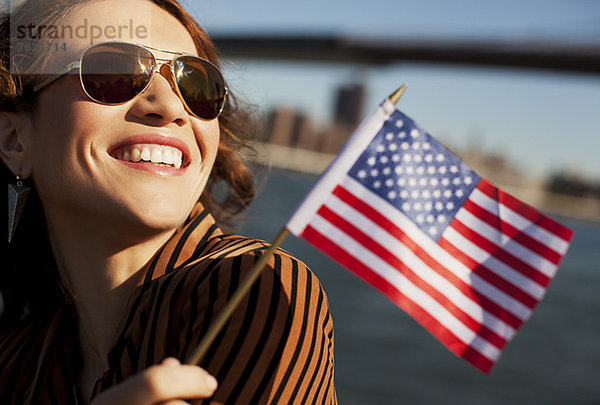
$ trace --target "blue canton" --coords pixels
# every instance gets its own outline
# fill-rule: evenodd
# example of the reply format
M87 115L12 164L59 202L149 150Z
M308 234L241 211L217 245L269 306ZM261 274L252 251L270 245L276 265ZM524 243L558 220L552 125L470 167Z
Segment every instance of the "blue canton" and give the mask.
M409 118L396 110L387 121L351 169L349 175L364 186L384 199L411 219L424 233L437 242L446 228L480 180L479 176L427 133L420 128Z

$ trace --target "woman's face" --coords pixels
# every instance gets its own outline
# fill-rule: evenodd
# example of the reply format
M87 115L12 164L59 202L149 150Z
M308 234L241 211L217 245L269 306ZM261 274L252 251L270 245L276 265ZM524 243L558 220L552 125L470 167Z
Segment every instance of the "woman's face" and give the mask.
M216 156L219 139L218 119L205 122L190 115L164 75L156 73L147 91L125 104L109 106L96 103L85 95L76 75L67 75L40 93L38 106L33 117L33 129L27 151L32 167L32 174L50 224L58 227L62 220L95 222L99 226L112 226L115 232L161 232L173 230L183 222L204 189ZM104 0L90 3L74 11L62 24L75 28L83 25L99 27L110 34L115 33L108 26L121 27L121 36L95 39L94 43L112 40L144 44L156 48L197 55L192 38L181 23L161 8L147 1L131 0ZM77 58L91 42L89 35L65 39L66 48L53 56L48 65L50 69L61 69ZM144 162L126 162L128 155L137 154L134 150L162 161L182 154L183 167L179 168ZM173 57L155 52L155 56L162 58ZM130 33L132 27L137 30L136 35Z

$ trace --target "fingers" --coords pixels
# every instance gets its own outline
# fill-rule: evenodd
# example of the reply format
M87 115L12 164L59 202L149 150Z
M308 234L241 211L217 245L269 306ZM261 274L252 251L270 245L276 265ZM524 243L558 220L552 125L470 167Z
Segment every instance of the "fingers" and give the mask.
M182 365L176 358L166 358L161 364L153 366L129 378L99 395L94 401L93 405L123 404L138 405L161 404L186 404L178 399L185 398L206 398L212 396L217 387L217 383L214 377L201 368L193 365Z

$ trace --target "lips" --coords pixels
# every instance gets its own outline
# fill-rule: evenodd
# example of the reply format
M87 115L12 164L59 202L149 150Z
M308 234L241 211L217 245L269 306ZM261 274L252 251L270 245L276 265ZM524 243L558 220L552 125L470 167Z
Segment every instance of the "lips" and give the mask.
M174 171L180 171L186 168L189 164L191 159L188 146L183 141L178 138L156 134L145 134L143 135L136 135L125 139L110 147L108 151L109 155L130 167L144 170L157 171L152 168L172 169L168 172ZM160 170L160 173L165 174L165 170Z

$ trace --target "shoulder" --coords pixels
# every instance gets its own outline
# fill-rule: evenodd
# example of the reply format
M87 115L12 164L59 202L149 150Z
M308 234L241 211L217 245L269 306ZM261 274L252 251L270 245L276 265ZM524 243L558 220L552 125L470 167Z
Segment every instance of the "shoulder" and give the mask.
M223 330L209 350L201 365L215 375L223 387L216 396L226 402L254 403L305 402L327 402L336 395L333 386L333 326L326 295L318 279L304 263L282 249L277 249L267 263L260 276L238 306ZM183 270L183 274L194 273L190 280L195 280L195 287L189 294L189 304L184 312L187 319L194 319L187 344L193 349L259 259L270 248L266 242L236 235L223 235L212 239L211 254Z

